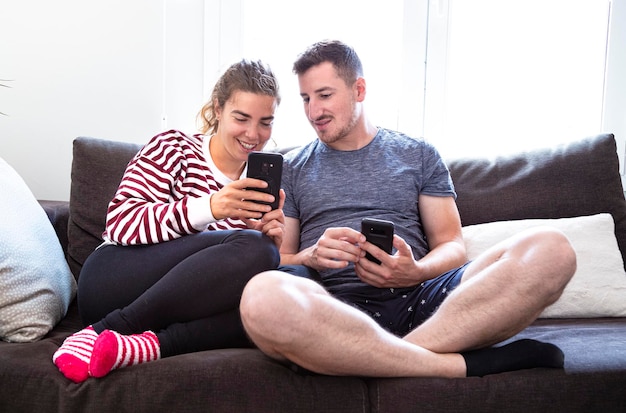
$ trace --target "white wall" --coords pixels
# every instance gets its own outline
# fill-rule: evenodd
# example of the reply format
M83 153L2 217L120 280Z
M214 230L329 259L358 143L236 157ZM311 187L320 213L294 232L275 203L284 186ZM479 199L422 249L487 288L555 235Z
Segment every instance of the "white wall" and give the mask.
M202 34L203 0L110 0L104 1L82 0L30 0L14 1L0 0L0 79L9 79L10 89L0 87L0 111L9 116L0 116L0 156L16 169L39 199L69 200L72 140L78 136L92 136L101 138L143 143L164 127L193 128L196 114L202 102L202 63L203 57ZM188 40L177 47L172 46L177 36L183 36Z
M144 143L152 136L166 128L176 128L195 133L195 116L214 81L223 68L221 63L235 59L240 32L233 26L219 23L242 18L228 0L55 0L0 0L0 79L10 79L10 89L0 88L0 111L9 115L0 117L0 156L16 169L39 199L69 200L72 140L79 135L132 142ZM616 133L619 155L626 153L626 89L624 52L609 61L604 129ZM626 16L626 0L613 0L614 11L611 31L616 33L610 48L625 50Z
M613 0L609 31L611 40L609 45L606 78L605 103L603 122L603 129L608 132L614 133L616 138L618 155L620 156L623 187L626 189L626 138L626 79L625 75L626 71L626 0Z

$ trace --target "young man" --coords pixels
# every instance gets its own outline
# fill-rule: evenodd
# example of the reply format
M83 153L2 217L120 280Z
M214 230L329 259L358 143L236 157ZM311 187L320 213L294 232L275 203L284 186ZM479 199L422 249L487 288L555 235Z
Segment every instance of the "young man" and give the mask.
M285 235L281 250L281 264L303 268L320 277L319 282L278 271L263 272L252 279L244 290L240 307L245 329L260 349L273 358L290 361L308 369L323 374L369 376L430 376L453 377L477 376L528 367L563 367L563 353L554 345L525 339L499 347L488 347L515 335L535 320L545 307L556 301L576 269L575 255L565 235L550 229L533 229L497 245L468 264L453 185L446 166L431 144L374 125L365 114L366 86L360 60L352 48L338 41L327 41L312 45L294 64L307 118L320 138L286 157L283 185L287 195L285 205ZM361 219L371 217L395 222L394 252L391 256L367 241L360 231ZM366 251L382 262L378 265L365 258Z

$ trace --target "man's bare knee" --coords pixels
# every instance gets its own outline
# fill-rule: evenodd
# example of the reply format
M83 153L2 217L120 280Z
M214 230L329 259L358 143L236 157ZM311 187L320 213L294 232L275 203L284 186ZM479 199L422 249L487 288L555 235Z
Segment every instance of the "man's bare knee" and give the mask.
M263 322L264 317L271 313L270 307L272 306L272 302L271 297L276 295L280 280L281 274L279 271L267 271L259 274L251 279L243 290L240 305L240 311L243 324L246 329L254 327L258 322Z
M569 282L575 273L577 266L577 259L576 254L568 238L560 231L553 230L551 240L554 244L553 250L556 251L553 256L553 258L556 262L558 267L555 271L560 275L561 281L561 291ZM560 292L558 294L560 297Z
M529 262L538 264L540 270L533 272L536 277L543 288L548 291L552 290L554 301L560 296L562 291L575 273L576 269L576 254L568 238L560 231L554 228L548 227L538 227L528 232L527 238L524 242L528 245L527 249L529 256Z
M310 293L326 293L316 282L278 271L266 271L252 278L243 291L240 306L241 317L243 325L248 335L260 349L273 356L281 354L283 346L287 343L291 343L301 331L306 328L311 316Z

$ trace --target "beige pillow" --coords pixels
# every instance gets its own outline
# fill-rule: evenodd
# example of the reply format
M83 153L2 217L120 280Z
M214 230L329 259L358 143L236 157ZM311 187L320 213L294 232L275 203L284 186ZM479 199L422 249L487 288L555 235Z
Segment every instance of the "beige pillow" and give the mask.
M626 273L614 233L614 221L609 213L588 216L557 219L536 219L495 222L464 227L463 232L470 260L494 244L525 229L537 226L546 225L560 229L570 239L577 256L577 271L558 301L544 310L540 317L547 318L626 317Z
M70 271L56 234L47 216L23 180L5 161L0 158L0 214L2 222L0 226L0 339L13 342L31 342L40 339L52 329L65 315L76 290L76 282Z

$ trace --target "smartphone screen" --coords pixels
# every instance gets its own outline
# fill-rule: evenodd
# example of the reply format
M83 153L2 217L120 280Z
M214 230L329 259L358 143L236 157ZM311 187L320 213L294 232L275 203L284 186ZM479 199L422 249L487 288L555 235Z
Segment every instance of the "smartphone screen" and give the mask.
M391 254L393 246L394 226L393 222L384 220L369 218L364 218L361 223L361 231L366 237L367 241L377 246L389 254ZM380 261L367 252L366 254L366 258L375 263L380 264Z
M270 205L273 209L277 209L279 204L279 192L281 185L283 158L280 153L260 152L251 152L248 156L247 177L263 180L268 183L267 188L247 188L247 190L254 190L267 193L273 195L275 199L273 203L261 202Z

